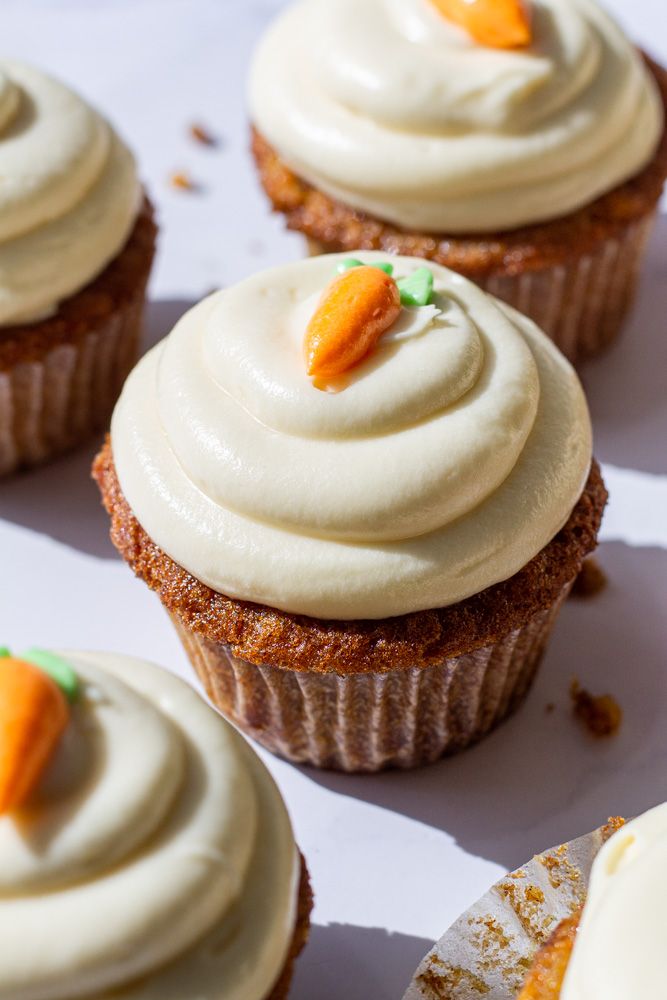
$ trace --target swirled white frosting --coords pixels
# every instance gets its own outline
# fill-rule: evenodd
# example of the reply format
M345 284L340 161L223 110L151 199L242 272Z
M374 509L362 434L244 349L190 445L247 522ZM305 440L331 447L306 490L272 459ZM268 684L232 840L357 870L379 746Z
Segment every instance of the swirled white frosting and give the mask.
M627 1000L631 997L658 998L665 995L664 949L665 943L665 900L667 896L667 804L662 804L625 825L603 846L594 863L585 906L561 993L561 1000Z
M99 274L124 245L138 212L140 191L133 156L102 117L66 86L32 67L12 61L1 60L0 69L0 326L36 320L53 313L62 300L78 291Z
M405 228L429 232L489 232L565 216L639 172L655 152L664 119L658 91L635 48L593 0L534 0L534 43L525 49L499 51L475 43L463 30L448 22L430 0L300 0L280 15L259 46L250 78L250 107L254 123L288 165L317 188L350 205Z
M331 254L267 271L206 299L183 317L170 335L141 361L126 383L112 421L112 449L121 487L139 522L158 545L186 569L219 593L321 618L378 618L454 603L514 574L546 545L567 520L584 486L591 462L590 424L582 389L572 368L533 324L450 271L434 265L436 305L404 311L373 353L330 393L317 390L306 374L301 344L308 321L342 257ZM408 275L424 262L400 256L394 259L396 277ZM363 261L383 259L381 254L361 253Z
M0 936L0 1000L108 1000L121 995L128 1000L264 1000L281 972L294 930L299 866L291 827L280 795L261 762L234 730L182 681L147 663L109 654L67 653L82 682L82 696L74 706L71 723L38 792L20 816L0 818Z

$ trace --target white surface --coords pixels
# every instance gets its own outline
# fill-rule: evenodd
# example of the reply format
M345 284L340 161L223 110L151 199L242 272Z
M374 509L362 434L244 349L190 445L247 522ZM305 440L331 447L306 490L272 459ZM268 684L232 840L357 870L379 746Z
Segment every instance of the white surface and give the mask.
M621 343L584 372L596 430L596 452L604 462L612 497L599 556L612 582L594 602L566 606L536 686L522 711L491 738L466 754L417 772L369 777L346 777L295 768L264 755L288 800L301 846L308 857L317 898L311 942L298 965L292 1000L399 1000L417 962L436 937L505 870L520 864L534 852L598 826L610 814L634 814L667 797L667 679L665 668L667 577L667 336L667 221L663 216L651 246L639 302ZM161 215L162 237L149 317L151 338L162 336L186 306L213 286L230 283L263 266L300 256L301 239L283 233L281 221L269 216L249 162L242 85L252 44L279 0L3 0L2 53L28 58L56 71L106 109L135 148ZM88 475L92 447L51 466L0 485L0 639L19 648L26 643L117 650L153 659L189 676L184 655L158 600L118 561L107 539L107 523ZM593 743L570 719L567 691L573 673L594 692L612 691L621 700L626 718L620 735L611 742ZM637 37L667 59L663 4L658 0L614 0ZM203 187L198 194L170 190L165 178L178 168L188 169ZM199 119L222 138L215 151L191 142L186 128Z

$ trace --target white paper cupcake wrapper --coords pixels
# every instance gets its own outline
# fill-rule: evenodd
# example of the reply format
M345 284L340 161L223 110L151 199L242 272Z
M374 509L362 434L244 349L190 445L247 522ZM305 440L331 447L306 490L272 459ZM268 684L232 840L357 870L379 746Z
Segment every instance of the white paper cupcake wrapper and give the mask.
M504 877L450 927L421 962L403 998L409 1000L516 1000L537 949L544 944L559 922L573 914L585 901L593 860L615 827L608 825L582 837L538 855L525 865Z
M176 615L170 615L191 661L212 701L232 722L271 751L295 763L351 772L373 772L388 767L413 768L458 751L483 738L517 708L528 692L559 611L571 587L570 581L550 606L538 612L520 628L508 632L492 644L427 667L401 668L383 673L354 673L344 674L297 671L266 665L257 665L234 656L229 646L211 641L189 629Z
M53 347L36 360L16 364L7 371L0 372L0 476L44 462L78 445L107 426L115 403L125 379L138 357L144 297L143 285L137 295L77 342Z

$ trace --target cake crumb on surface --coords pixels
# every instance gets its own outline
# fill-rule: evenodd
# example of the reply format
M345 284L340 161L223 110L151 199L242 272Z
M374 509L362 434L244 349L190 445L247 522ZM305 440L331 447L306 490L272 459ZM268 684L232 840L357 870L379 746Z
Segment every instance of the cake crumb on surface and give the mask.
M171 187L178 190L193 191L197 190L197 185L186 171L173 171L169 177L169 183Z
M584 563L574 583L571 593L571 597L583 599L591 598L598 595L607 586L608 580L604 572L597 561L592 558L588 558Z
M614 697L608 694L595 696L580 686L579 682L575 677L570 684L570 693L575 717L581 721L591 735L600 738L612 736L618 732L622 721L622 709Z
M191 138L200 144L213 147L217 145L217 139L204 125L198 122L193 122L189 127L188 131Z

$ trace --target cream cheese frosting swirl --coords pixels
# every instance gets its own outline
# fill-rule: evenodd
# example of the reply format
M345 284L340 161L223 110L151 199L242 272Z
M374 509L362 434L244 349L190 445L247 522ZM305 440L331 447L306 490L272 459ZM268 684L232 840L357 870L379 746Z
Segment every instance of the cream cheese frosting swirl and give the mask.
M665 899L667 895L667 804L662 804L625 825L603 846L594 863L586 901L561 993L562 1000L627 1000L631 997L661 997L664 993Z
M404 310L370 356L328 392L317 389L307 375L301 347L306 325L343 255L330 255L269 270L206 299L183 317L167 339L149 353L129 377L112 420L112 449L121 487L137 519L159 547L200 580L222 594L320 618L379 618L451 604L513 575L546 545L567 520L585 484L591 461L590 425L582 389L572 368L533 324L450 271L434 265L434 304ZM410 258L393 258L396 277L409 276L423 262ZM382 254L359 253L364 262L382 261Z
M534 4L534 40L530 48L500 51L482 46L444 18L430 0L300 0L278 17L260 44L251 73L249 100L253 123L292 169L319 189L345 203L403 227L428 232L487 232L550 220L572 212L641 171L656 150L664 115L657 89L640 56L612 19L591 0L536 0Z
M33 321L53 313L62 300L78 291L98 275L123 246L136 218L141 195L133 156L103 118L69 88L36 69L18 62L2 60L0 64L0 301L0 326Z
M246 742L187 685L151 664L109 654L67 653L83 685L66 734L37 792L19 815L0 818L0 932L4 944L0 956L0 999L5 1000L109 1000L120 995L129 1000L265 1000L284 965L295 926L299 862L289 820L276 786Z

